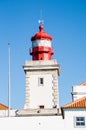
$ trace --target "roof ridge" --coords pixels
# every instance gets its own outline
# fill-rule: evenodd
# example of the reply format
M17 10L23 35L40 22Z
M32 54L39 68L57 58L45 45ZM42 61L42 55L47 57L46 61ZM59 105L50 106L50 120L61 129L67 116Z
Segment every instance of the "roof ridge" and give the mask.
M9 107L1 103L0 104L0 110L7 110L8 108Z
M82 83L81 82L80 86L86 86L86 81Z
M83 97L77 100L67 104L61 107L64 108L84 108L82 107L86 108L86 96Z

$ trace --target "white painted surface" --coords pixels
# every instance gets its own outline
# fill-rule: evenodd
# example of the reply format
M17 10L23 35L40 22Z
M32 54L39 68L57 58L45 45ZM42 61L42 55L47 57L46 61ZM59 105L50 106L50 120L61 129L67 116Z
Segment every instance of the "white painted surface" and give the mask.
M48 61L44 60L46 61L42 60L34 61L30 61L26 60L25 65L26 66L30 66L28 67L32 66L30 67L35 66L39 66L37 67L42 66L48 65L46 66L50 67L48 66L52 65L50 66L55 65L55 66L59 64L57 62L54 58L54 60L46 60Z
M7 117L8 115L8 110L0 110L0 117ZM9 113L10 111L9 116L15 116L15 111L17 110L10 110Z
M24 67L24 69L26 76L26 98L24 108L26 109L31 108L36 109L34 108L39 108L40 105L45 105L45 108L52 108L58 106L59 101L57 100L59 100L58 95L58 76L60 72L59 73L60 69L59 66L56 61L57 60L50 60L44 61L40 60L38 61L26 61L26 63ZM44 76L44 87L42 86L39 87L38 83L38 79L42 77L43 78Z
M11 129L18 130L55 130L59 129L64 130L64 119L63 121L61 117L53 116L45 116L47 117L43 116L45 117L14 117L4 118L0 118L0 129L3 130L13 130Z
M85 117L85 126L86 124L86 109L82 110L84 109L79 110L81 109L68 109L70 110L66 109L68 110L65 110L64 116L65 114L64 122L66 126L66 130L73 130L74 129L79 130L80 129L81 130L86 129L86 126L83 127L82 125L82 127L78 126L75 125L75 118L78 117Z
M0 118L0 129L3 130L14 130L12 129L17 130L80 130L78 129L82 130L85 130L86 128L86 127L81 128L77 127L74 126L74 117L77 116L86 116L85 113L86 112L81 111L83 112L77 111L66 111L65 115L65 119L63 119L61 115L57 116L43 116L27 117L5 117Z
M73 86L72 95L73 93L73 101L74 101L83 97L86 96L86 86L83 86L79 85L77 86Z
M51 47L51 41L47 40L34 40L36 41L32 41L32 47L44 46L45 47Z
M36 74L38 75L30 75L29 81L30 85L30 108L39 108L40 105L44 105L46 109L47 108L52 108L53 104L52 88L52 75L50 74L45 74L47 75L41 74L43 75ZM39 84L39 78L43 78L44 80L44 84L42 85Z

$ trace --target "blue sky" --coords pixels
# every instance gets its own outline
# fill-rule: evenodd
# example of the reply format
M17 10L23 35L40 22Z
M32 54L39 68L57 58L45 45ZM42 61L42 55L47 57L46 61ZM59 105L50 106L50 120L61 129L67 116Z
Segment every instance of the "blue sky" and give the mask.
M54 49L54 57L60 65L61 72L59 78L59 88L60 106L61 106L68 103L72 100L71 96L72 86L75 85L81 84L81 83L86 81L86 26L86 1L84 0L14 0L16 1L8 0L0 0L0 55L0 102L7 105L8 93L8 43L10 43L11 55L11 107L16 109L23 108L25 101L25 75L22 67L25 63L26 60L31 60L31 56L29 56L29 49L31 46L31 42L30 40L33 35L37 32L38 32L38 28L39 26L38 21L40 18L40 10L42 10L42 17L44 21L44 27L46 32L53 37L52 45Z

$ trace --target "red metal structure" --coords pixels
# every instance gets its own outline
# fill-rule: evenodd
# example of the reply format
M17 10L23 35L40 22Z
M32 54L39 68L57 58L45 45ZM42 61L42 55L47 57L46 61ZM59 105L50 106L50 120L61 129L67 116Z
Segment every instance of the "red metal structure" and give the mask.
M52 55L54 54L53 50L51 46L52 37L48 35L48 34L44 32L44 28L41 24L39 27L39 32L34 35L31 39L32 43L32 48L30 50L30 55L32 55L32 60L51 60L52 59Z

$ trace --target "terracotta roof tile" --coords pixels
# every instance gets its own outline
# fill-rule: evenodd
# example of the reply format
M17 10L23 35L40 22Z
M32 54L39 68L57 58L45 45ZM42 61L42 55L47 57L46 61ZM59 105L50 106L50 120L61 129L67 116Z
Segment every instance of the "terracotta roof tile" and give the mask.
M81 86L86 86L86 82L84 82L79 85Z
M8 107L0 103L0 110L8 110Z
M86 108L86 96L84 97L79 99L66 105L62 106L62 108Z

